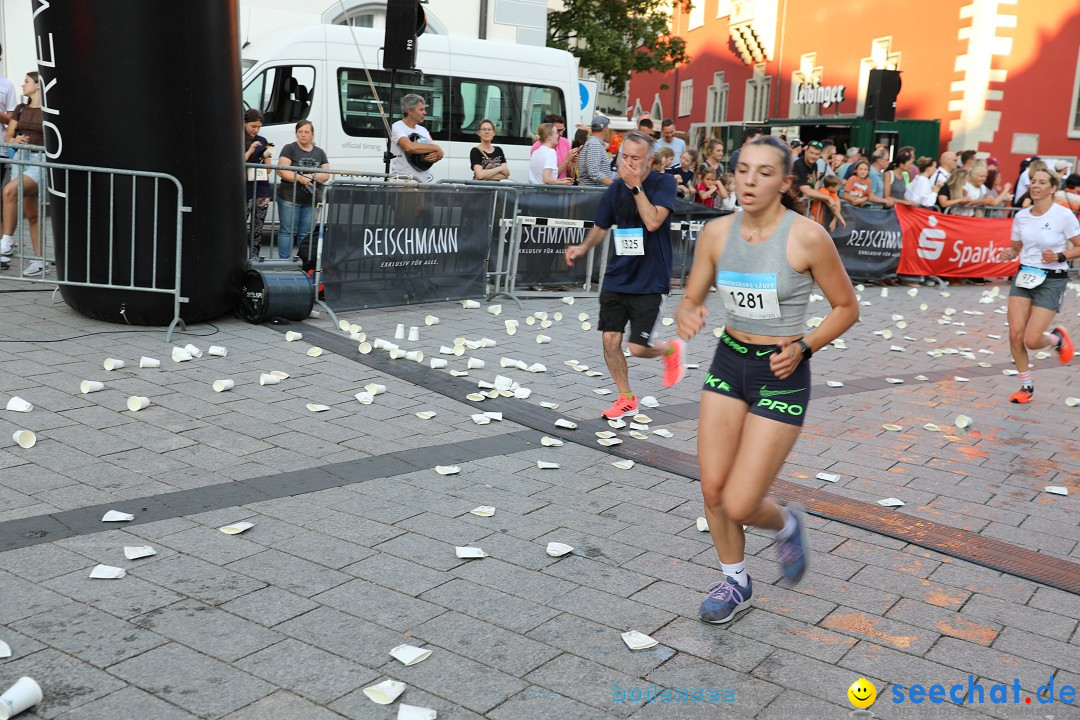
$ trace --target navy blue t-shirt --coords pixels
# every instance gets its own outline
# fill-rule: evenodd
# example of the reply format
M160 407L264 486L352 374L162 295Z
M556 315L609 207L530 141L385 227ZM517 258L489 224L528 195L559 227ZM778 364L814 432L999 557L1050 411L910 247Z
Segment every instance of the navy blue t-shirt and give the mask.
M632 294L665 294L669 292L672 267L672 250L670 232L670 215L656 231L647 231L639 215L633 195L622 179L617 179L610 185L602 198L595 217L595 225L605 230L616 224L619 228L642 228L644 241L644 255L618 255L613 241L603 284L603 290ZM644 193L653 205L674 210L676 196L676 183L673 176L653 171L641 182Z

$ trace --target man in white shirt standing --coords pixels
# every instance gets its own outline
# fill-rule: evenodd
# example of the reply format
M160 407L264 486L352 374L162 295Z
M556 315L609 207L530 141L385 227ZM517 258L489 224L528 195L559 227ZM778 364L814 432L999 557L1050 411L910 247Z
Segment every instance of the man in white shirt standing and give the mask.
M421 124L425 118L426 108L424 99L419 95L411 93L401 98L403 118L392 125L390 170L391 174L408 175L414 177L418 182L427 183L434 181L434 175L428 170L432 165L443 158L444 152L438 145L433 143L429 131Z
M936 187L939 183L943 183L947 182L952 172L956 170L957 164L957 154L951 151L947 151L940 156L938 168L930 178L930 185Z
M685 141L676 136L676 128L675 121L670 118L662 120L661 131L661 137L656 144L657 148L669 147L673 152L677 163L686 149L686 145Z

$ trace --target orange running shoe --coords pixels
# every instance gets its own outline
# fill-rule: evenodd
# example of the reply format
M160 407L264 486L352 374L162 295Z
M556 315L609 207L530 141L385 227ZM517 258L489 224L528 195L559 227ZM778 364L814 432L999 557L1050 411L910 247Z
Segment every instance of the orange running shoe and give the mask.
M1074 354L1074 346L1065 329L1063 326L1056 326L1052 332L1060 337L1060 343L1057 350L1061 364L1066 364L1070 362Z
M663 387L667 388L676 385L683 377L685 373L685 364L684 360L685 350L685 343L680 339L676 338L669 341L674 350L662 359L664 366L662 381Z
M1033 387L1029 386L1023 386L1020 390L1014 393L1010 397L1010 402L1021 404L1029 404L1033 395Z
M625 397L620 395L615 401L610 408L602 413L602 417L609 420L614 420L619 419L626 415L633 415L638 410L638 404L636 396Z

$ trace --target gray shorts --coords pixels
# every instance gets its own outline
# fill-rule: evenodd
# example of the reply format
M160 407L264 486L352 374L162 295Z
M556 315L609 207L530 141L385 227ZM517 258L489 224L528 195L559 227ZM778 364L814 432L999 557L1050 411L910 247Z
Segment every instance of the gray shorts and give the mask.
M1033 306L1047 309L1056 312L1060 309L1060 306L1067 288L1068 277L1047 277L1042 283L1034 288L1029 289L1017 287L1014 280L1009 293L1010 297L1022 297L1031 300Z

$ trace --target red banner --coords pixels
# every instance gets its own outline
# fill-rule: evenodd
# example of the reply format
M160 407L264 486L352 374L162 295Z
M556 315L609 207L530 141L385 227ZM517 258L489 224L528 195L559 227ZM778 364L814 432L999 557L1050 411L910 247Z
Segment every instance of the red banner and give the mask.
M1018 261L997 262L999 251L1011 245L1012 219L1004 219L956 216L900 205L894 207L902 230L902 245L898 273L905 275L986 278L1012 276L1018 268Z

